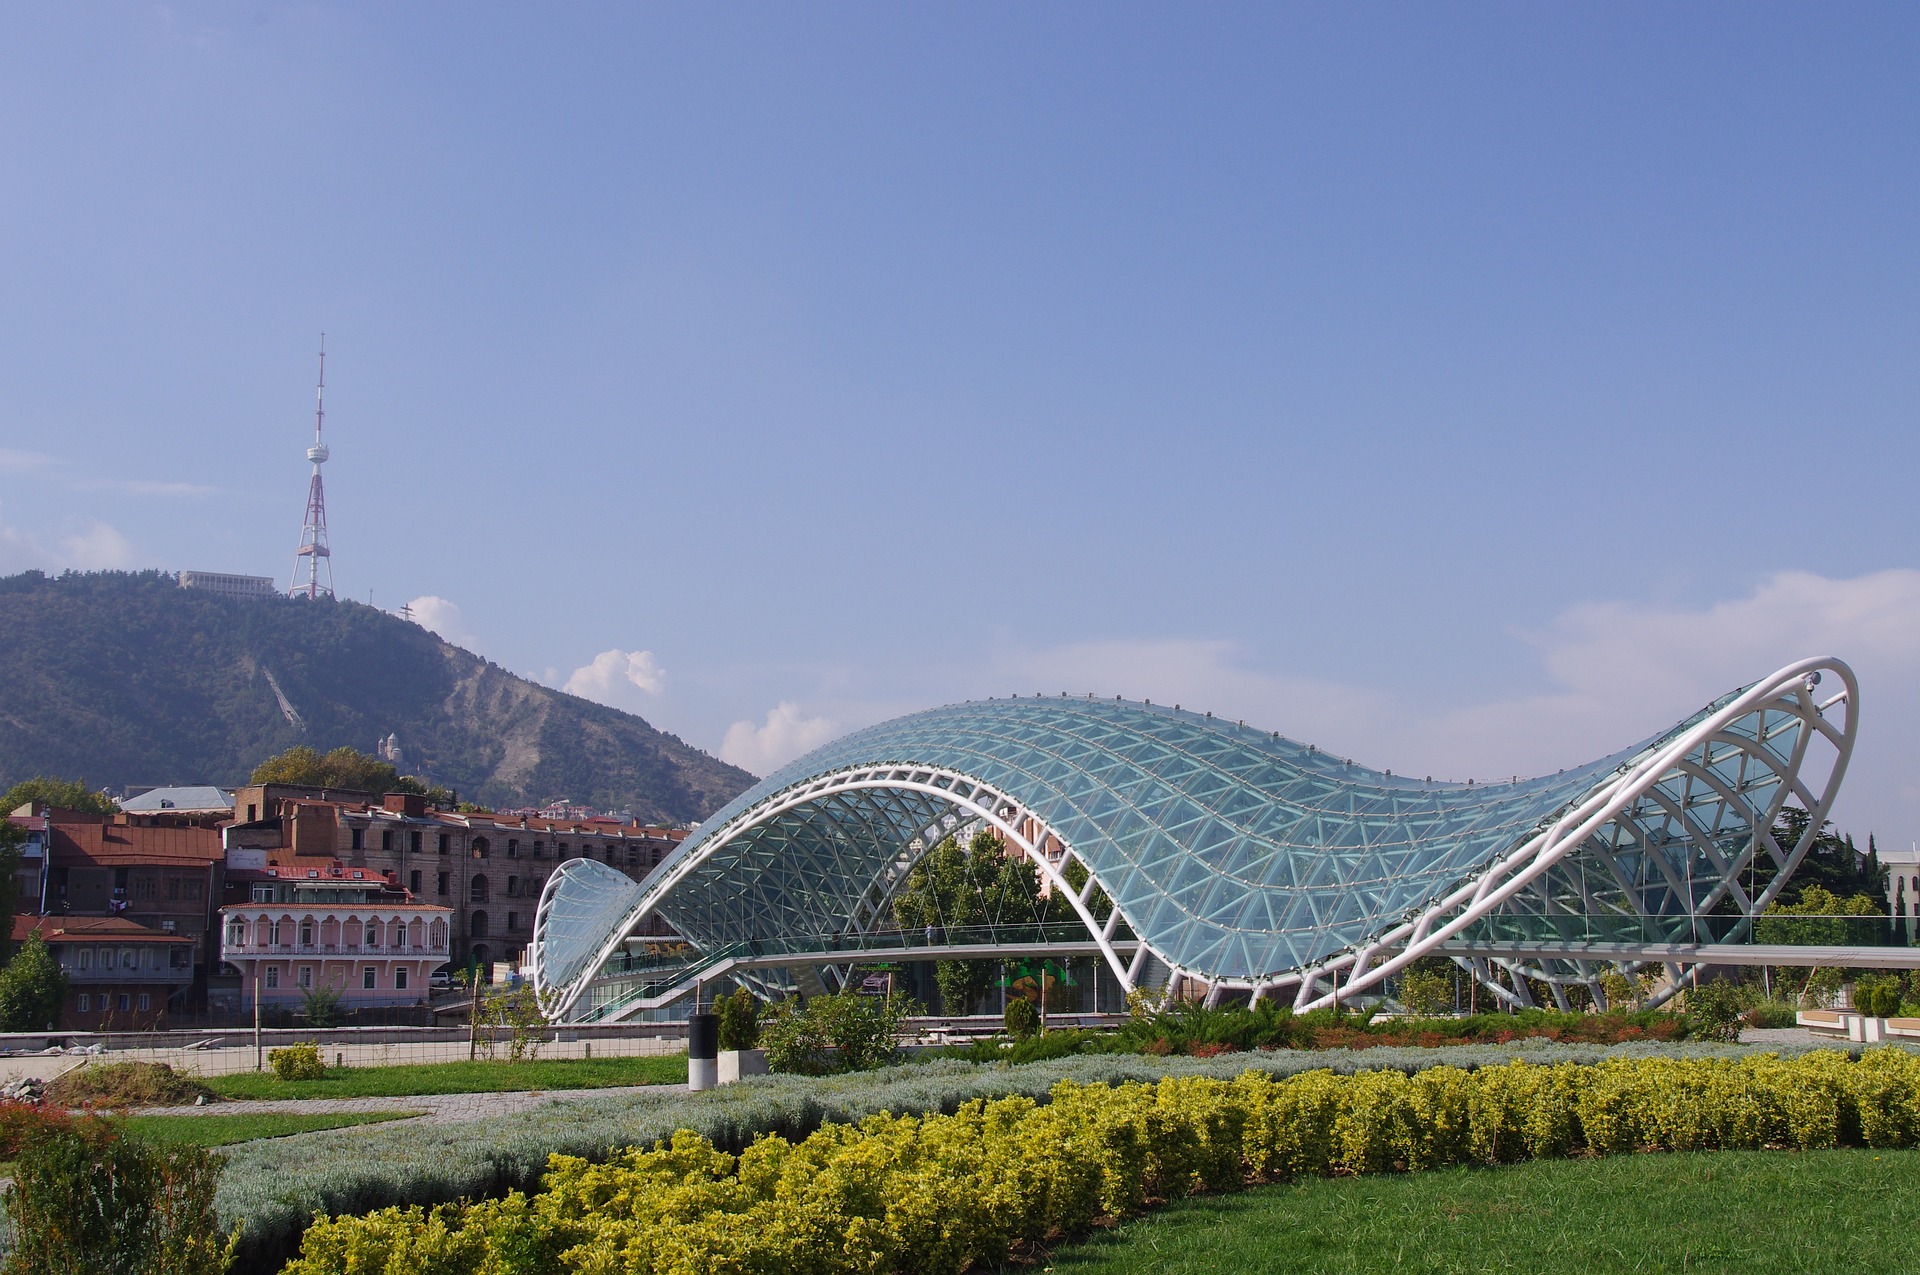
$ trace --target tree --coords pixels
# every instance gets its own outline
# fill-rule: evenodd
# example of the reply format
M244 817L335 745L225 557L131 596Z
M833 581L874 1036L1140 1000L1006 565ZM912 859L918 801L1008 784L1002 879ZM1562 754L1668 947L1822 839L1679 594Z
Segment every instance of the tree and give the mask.
M30 933L18 952L0 973L0 1031L40 1031L54 1028L68 988L68 978L58 965L41 935L36 929Z
M341 789L377 793L410 793L424 796L432 803L446 807L454 804L453 794L443 787L428 785L415 776L401 776L393 765L344 745L323 753L302 744L267 759L253 769L250 783Z
M5 960L11 947L12 921L16 906L19 881L17 874L23 860L21 846L25 838L24 830L5 819L4 813L0 811L0 961Z
M13 785L0 799L0 815L8 814L25 805L33 803L84 813L110 815L118 812L120 806L103 793L90 790L82 780L64 780L40 776Z
M1862 855L1850 836L1830 832L1830 823L1821 824L1806 855L1774 901L1791 907L1802 902L1803 892L1815 886L1843 899L1863 894L1876 899L1886 897L1887 871L1878 861L1877 846L1870 835L1868 852ZM1783 854L1790 854L1809 827L1809 814L1795 806L1784 806L1774 826L1773 835ZM1762 852L1744 877L1749 879L1754 896L1764 891L1778 873L1771 856ZM1736 905L1729 900L1724 906L1730 910Z

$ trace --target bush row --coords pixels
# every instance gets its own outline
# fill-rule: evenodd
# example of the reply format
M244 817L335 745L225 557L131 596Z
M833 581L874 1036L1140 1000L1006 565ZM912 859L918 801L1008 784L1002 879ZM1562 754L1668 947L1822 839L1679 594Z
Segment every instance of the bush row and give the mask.
M1305 1175L1354 1174L1643 1149L1910 1147L1920 1133L1920 1057L1886 1048L1854 1060L1836 1051L1729 1059L1620 1058L1590 1066L1511 1063L1470 1072L1454 1066L1341 1075L1322 1069L1284 1078L1252 1071L1230 1080L1197 1075L1113 1086L1059 1081L1043 1103L1025 1095L967 1102L951 1115L875 1115L855 1124L827 1124L803 1139L764 1136L736 1156L691 1131L600 1163L556 1154L539 1193L470 1204L386 1209L367 1216L315 1221L287 1275L478 1271L493 1275L691 1275L712 1272L959 1272L1174 1197Z
M1217 1058L1104 1055L1068 1057L1022 1065L941 1059L822 1079L771 1075L695 1095L664 1087L620 1095L572 1095L517 1114L464 1123L375 1126L244 1144L231 1149L218 1196L223 1225L245 1225L236 1275L276 1272L297 1249L300 1235L315 1213L360 1213L391 1205L430 1204L537 1188L553 1151L595 1159L690 1128L726 1150L740 1151L765 1132L800 1139L825 1123L853 1123L876 1113L951 1113L968 1100L1018 1095L1041 1098L1063 1078L1087 1085L1155 1081L1172 1074L1231 1078L1253 1067L1280 1077L1315 1069L1416 1071L1442 1063L1468 1069L1504 1064L1518 1056L1536 1063L1593 1063L1612 1057L1740 1057L1754 1047L1702 1044L1569 1045L1533 1040L1502 1046L1467 1045L1433 1049L1382 1047L1360 1052L1265 1051Z

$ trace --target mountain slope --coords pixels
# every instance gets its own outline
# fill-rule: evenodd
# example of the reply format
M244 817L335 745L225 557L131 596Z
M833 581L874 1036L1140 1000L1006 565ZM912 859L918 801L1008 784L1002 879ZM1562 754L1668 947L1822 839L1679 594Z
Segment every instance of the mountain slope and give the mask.
M753 777L651 727L640 718L527 681L404 620L353 602L232 601L176 586L173 577L156 572L76 574L51 579L31 572L0 579L0 787L37 773L82 777L97 785L186 782L240 783L259 759L298 743L324 750L345 743L367 751L390 732L398 734L409 770L458 790L462 798L499 806L539 804L558 797L666 821L700 820L752 783ZM302 723L289 722L274 692L276 682Z

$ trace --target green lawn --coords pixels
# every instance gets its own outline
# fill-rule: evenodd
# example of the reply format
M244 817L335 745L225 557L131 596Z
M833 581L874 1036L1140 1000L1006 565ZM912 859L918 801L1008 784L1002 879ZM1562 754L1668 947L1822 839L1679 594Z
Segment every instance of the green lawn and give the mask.
M688 1068L684 1054L633 1058L540 1060L516 1063L481 1061L330 1069L324 1079L292 1082L280 1080L270 1072L242 1073L205 1078L204 1083L225 1099L337 1098L575 1089L657 1084L685 1084Z
M227 1115L136 1116L115 1119L115 1127L149 1141L192 1144L213 1147L307 1132L414 1117L422 1113L401 1111L332 1114L266 1113Z
M1825 1152L1728 1152L1539 1162L1492 1169L1452 1169L1405 1175L1322 1180L1182 1202L1054 1253L1047 1269L1073 1275L1178 1275L1231 1271L1237 1275L1512 1272L1530 1275L1612 1275L1616 1272L1738 1272L1742 1275L1803 1275L1810 1272L1909 1272L1920 1262L1920 1152L1829 1151Z

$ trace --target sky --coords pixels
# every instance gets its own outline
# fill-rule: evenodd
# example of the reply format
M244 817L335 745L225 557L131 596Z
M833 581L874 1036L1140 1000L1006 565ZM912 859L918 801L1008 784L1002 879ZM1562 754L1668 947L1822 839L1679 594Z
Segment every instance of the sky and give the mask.
M1839 655L1861 676L1862 736L1835 818L1892 846L1920 840L1920 557L1913 504L1920 445L1920 11L1903 5L414 5L16 5L0 63L0 569L211 569L290 578L305 500L317 345L327 341L327 501L339 594L416 617L511 670L631 711L758 774L852 727L956 699L1067 690L1206 707L1396 771L1454 777L1549 771L1624 747L1799 656Z

